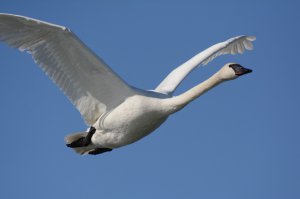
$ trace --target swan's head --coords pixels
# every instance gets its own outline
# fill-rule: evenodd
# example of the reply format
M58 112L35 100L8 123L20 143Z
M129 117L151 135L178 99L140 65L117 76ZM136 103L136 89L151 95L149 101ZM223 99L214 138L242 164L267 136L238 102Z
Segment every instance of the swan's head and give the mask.
M224 80L232 80L238 77L248 73L250 73L253 71L250 69L248 69L236 63L229 63L225 65L224 65L219 72L219 77Z

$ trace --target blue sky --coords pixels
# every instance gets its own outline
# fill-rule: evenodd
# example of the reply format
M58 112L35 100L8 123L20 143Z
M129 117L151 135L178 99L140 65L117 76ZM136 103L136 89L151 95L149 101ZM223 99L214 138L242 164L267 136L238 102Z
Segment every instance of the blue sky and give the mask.
M300 4L296 1L212 1L175 1L57 1L22 1L11 0L0 2L0 12L24 15L69 27L97 54L103 58L112 68L130 84L143 89L153 89L171 70L202 50L216 43L241 34L253 35L257 37L254 50L243 55L219 57L205 67L198 68L185 80L176 93L179 94L207 78L227 62L236 62L253 69L254 72L235 81L227 82L204 95L173 116L155 132L141 141L109 153L97 156L78 156L65 146L63 139L66 134L87 129L80 115L67 99L33 62L30 56L1 44L0 75L1 105L1 140L0 189L2 198L106 198L141 198L145 199L162 198L249 199L283 198L296 199L300 198L300 171L299 96L300 74L298 46L300 44L299 13Z

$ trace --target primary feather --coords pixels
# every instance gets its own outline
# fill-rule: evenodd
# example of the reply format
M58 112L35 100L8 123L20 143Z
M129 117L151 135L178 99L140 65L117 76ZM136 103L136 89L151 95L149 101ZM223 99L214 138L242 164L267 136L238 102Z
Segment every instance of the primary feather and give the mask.
M26 51L31 54L33 58L45 72L60 88L64 92L79 111L83 117L86 123L90 125L94 124L101 114L113 108L127 97L133 94L132 89L98 57L83 43L68 28L17 15L5 14L0 14L0 40L5 42L9 45L22 51Z

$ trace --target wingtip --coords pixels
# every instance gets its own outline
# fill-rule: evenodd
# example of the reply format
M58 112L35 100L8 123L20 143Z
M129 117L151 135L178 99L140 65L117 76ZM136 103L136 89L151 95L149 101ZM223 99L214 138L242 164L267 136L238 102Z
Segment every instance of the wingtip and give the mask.
M30 22L40 24L42 24L54 27L62 30L67 32L71 32L71 30L67 27L59 25L52 23L51 23L37 19L25 16L15 14L7 13L1 13L0 11L0 17L9 18L16 20L16 19L21 21L19 22L22 22L22 20L25 20L25 22Z
M254 36L247 36L247 40L250 41L255 41L256 39L256 37Z

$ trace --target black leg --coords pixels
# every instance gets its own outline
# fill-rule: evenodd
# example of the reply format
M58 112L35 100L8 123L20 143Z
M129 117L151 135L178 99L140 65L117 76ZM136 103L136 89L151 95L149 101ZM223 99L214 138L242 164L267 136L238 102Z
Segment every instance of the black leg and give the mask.
M91 139L93 135L96 131L96 129L92 126L91 126L89 131L88 134L85 139L86 139L86 146L87 146L91 143Z
M101 153L112 151L112 149L108 148L97 148L93 150L88 153L88 154L93 155L94 155L103 154Z
M93 127L91 127L86 137L82 137L77 140L76 140L69 144L66 145L71 148L84 147L89 145L90 143L91 145L91 139L93 135L96 131L97 130Z

